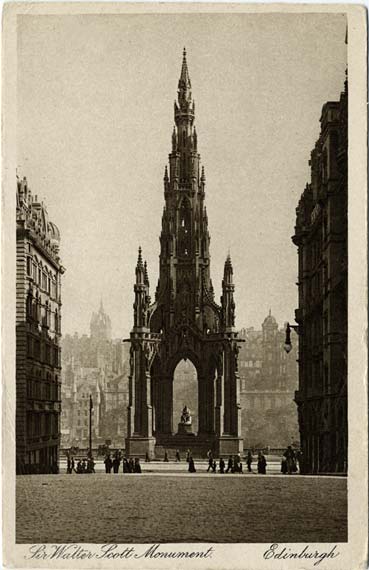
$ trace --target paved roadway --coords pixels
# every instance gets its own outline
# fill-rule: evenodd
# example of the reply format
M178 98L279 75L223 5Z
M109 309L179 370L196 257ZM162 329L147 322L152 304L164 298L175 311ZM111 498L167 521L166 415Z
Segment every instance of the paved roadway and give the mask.
M208 542L338 542L347 540L347 479L339 477L296 476L244 474L207 474L205 462L197 464L198 470L196 474L187 473L187 463L157 465L153 463L143 464L143 474L104 474L99 463L96 474L29 475L17 477L16 512L16 534L18 543L64 543L73 542L106 543Z

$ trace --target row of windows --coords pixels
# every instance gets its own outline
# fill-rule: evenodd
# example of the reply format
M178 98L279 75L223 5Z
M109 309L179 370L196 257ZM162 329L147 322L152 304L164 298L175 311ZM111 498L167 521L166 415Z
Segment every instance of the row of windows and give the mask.
M46 382L39 380L29 379L27 383L27 397L30 399L44 400L51 401L61 401L61 387L59 384Z
M27 320L32 320L36 322L41 324L46 327L51 328L57 333L60 334L61 332L61 319L57 309L56 309L54 313L52 311L51 306L47 300L43 306L41 300L37 292L34 298L31 293L27 296L26 311Z
M28 437L40 436L53 435L57 435L59 432L59 419L57 413L39 413L27 412L27 433Z
M57 286L56 281L54 275L45 268L42 267L42 263L37 263L37 259L35 260L28 256L27 259L27 276L33 280L33 282L46 292L53 298L56 299L57 295Z
M27 357L33 358L51 366L55 366L57 367L61 366L60 348L52 345L39 339L28 336L27 341Z

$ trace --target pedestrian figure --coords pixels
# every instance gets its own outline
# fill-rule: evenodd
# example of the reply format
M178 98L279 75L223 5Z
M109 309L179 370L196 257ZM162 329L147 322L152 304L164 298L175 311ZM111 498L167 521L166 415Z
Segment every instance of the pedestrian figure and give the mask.
M118 455L115 455L115 456L112 462L113 470L114 473L118 473L119 471L120 461Z
M68 454L67 459L67 474L71 474L72 472L71 464L71 460Z
M238 473L239 471L239 465L240 459L239 455L235 455L234 458L234 467L233 472Z
M228 461L228 463L226 473L227 473L231 470L232 473L233 471L233 459L232 455L230 455Z
M71 474L74 470L75 472L75 462L73 456L71 459Z
M284 453L284 457L286 458L287 466L287 473L290 474L296 471L297 470L296 465L296 456L294 451L290 445L289 445Z
M146 452L145 458L145 462L150 462L150 458L148 452Z
M225 463L222 457L221 457L219 461L219 471L222 475L223 473L224 475Z
M243 466L241 460L238 465L238 467L239 473L241 473L242 475L243 471Z
M165 451L164 456L164 462L169 462L168 455L167 451Z
M93 457L92 456L88 459L87 464L87 472L90 473L95 473L95 468L94 470L95 464Z
M286 474L288 470L287 464L287 460L285 456L283 456L281 462L281 472L284 474Z
M176 451L176 462L180 462L180 454L178 448Z
M208 453L208 467L207 472L209 472L213 465L213 459L211 451L209 456L209 451Z
M105 465L105 469L106 473L111 473L112 465L112 461L110 455L109 453L104 461Z
M86 471L86 466L87 468L86 462L85 458L84 460L83 458L82 465L82 472L85 473Z
M142 471L141 472L141 467L139 458L135 458L134 465L134 472L137 473L141 473Z
M266 464L267 466L266 460L264 454L260 451L258 455L258 473L261 474L266 474Z
M128 463L127 458L123 458L123 473L129 473L129 467Z
M134 463L133 458L130 458L129 461L129 471L130 473L134 473Z
M213 460L212 464L211 468L212 466L212 472L215 473L216 473L216 468L217 464L215 460Z
M194 461L191 455L189 458L189 469L188 469L190 473L195 473L196 471Z
M80 459L77 463L77 464L76 472L78 473L82 473L82 463Z
M303 471L303 456L301 450L298 450L296 453L296 472L298 467L299 472L302 473Z
M188 464L191 455L191 451L189 448L186 453L186 461Z
M252 467L251 467L253 460L252 452L249 450L247 454L247 460L246 460L248 472L252 472Z

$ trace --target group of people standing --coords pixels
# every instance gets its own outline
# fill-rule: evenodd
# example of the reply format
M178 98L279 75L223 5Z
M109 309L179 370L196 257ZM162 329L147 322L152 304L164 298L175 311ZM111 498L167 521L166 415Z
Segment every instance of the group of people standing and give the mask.
M297 467L297 463L299 459L299 454L295 453L291 446L288 446L283 455L281 463L281 472L284 474L289 474L296 473L298 469Z
M77 460L77 465L73 456L67 455L67 474L71 474L74 472L79 474L82 473L95 473L95 462L92 456Z
M236 455L230 455L228 459L227 469L225 469L226 464L222 456L219 459L219 470L218 472L222 474L231 472L232 473L243 473L243 469L242 464L240 452ZM210 449L207 453L208 461L208 467L207 472L211 472L216 473L217 465L216 461L213 457L213 453Z
M112 459L110 453L107 454L104 461L105 467L105 472L110 474L113 468L113 473L119 473L119 467L122 462L122 469L123 473L140 473L142 472L139 458L130 458L122 457L122 453L120 451L116 451Z
M104 461L106 473L119 473L119 469L122 464L122 473L140 473L142 472L139 458L127 458L123 456L121 451L115 451L113 457L109 451L106 455ZM220 456L218 465L213 455L212 449L207 452L208 465L207 472L216 473L243 473L243 467L240 453L228 456L227 469L224 459ZM76 461L74 457L69 454L67 456L67 473L95 473L95 462L93 457L89 455L85 458ZM289 445L283 454L281 462L281 472L284 474L292 474L298 472L298 464L300 460L300 453L295 451ZM259 451L257 457L257 472L260 474L266 474L267 461L263 452ZM195 473L196 469L191 450L189 448L186 453L186 461L188 464L188 472ZM252 467L254 459L251 449L249 450L245 457L248 472L253 473ZM180 452L176 449L175 458L176 463L181 461ZM169 461L167 452L165 450L164 463ZM150 461L150 457L146 454L145 462Z
M257 472L260 474L266 474L266 466L267 464L265 456L263 452L259 450L257 458ZM247 453L246 458L247 469L249 473L253 472L252 470L252 466L254 459L254 458L250 449Z

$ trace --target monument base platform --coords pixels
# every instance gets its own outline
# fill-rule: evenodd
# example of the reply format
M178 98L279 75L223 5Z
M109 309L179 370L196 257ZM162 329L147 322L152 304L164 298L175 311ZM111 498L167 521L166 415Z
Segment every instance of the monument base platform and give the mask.
M243 439L238 437L230 436L221 436L216 440L217 446L217 453L218 457L226 458L227 456L240 454L243 455Z
M155 449L156 439L153 437L147 437L134 436L126 438L125 443L125 448L126 456L131 457L145 458L147 452L150 459L155 459Z
M195 436L195 435L192 430L192 426L191 424L187 424L179 423L178 426L178 431L175 437L178 435L180 436L184 435L189 436Z

